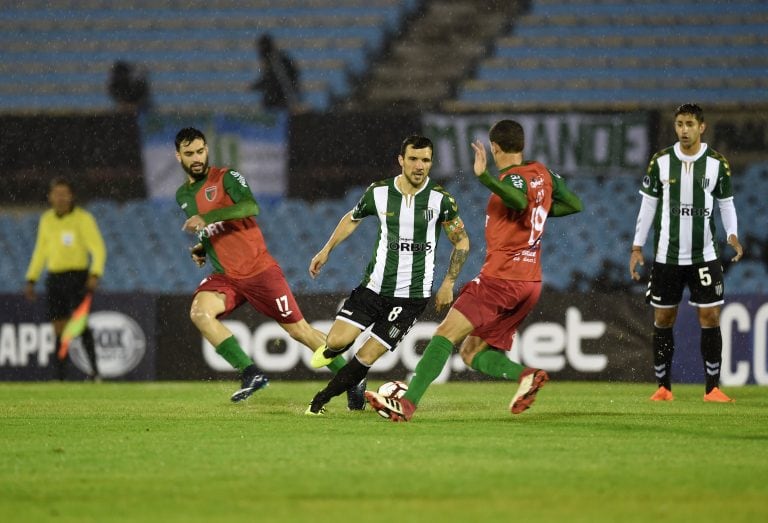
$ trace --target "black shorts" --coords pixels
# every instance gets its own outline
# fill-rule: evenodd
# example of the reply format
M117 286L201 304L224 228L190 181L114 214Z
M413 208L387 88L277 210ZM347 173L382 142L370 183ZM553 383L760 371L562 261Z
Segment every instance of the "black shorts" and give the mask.
M88 271L70 271L58 273L49 273L46 279L46 283L49 317L50 320L61 320L68 319L77 306L81 303L86 293L86 285L89 275Z
M699 307L709 307L724 304L724 283L721 263L717 260L693 265L678 265L653 263L649 285L646 295L646 301L655 307L664 308L671 308L677 306L682 298L684 288L687 286L690 292L689 304Z
M372 325L371 335L391 352L413 326L426 307L429 300L428 298L394 298L382 296L363 286L355 288L349 297L342 305L337 314L336 318L356 326L362 330Z

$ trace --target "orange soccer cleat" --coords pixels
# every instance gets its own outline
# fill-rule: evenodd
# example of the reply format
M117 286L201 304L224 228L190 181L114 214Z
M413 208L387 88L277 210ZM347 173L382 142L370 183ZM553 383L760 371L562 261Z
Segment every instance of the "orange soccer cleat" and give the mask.
M650 398L651 401L672 401L674 398L672 391L661 385L654 394Z
M714 387L710 392L705 394L703 398L704 402L710 402L725 403L736 402L725 394L717 387Z

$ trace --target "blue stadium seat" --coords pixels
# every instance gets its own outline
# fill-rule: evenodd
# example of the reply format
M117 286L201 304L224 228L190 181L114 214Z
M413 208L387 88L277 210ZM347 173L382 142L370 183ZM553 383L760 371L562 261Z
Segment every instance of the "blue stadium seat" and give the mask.
M585 211L562 220L547 220L543 251L544 283L553 289L591 291L605 278L618 289L631 286L626 273L628 247L632 239L639 202L637 179L574 177L568 179L569 187L582 197ZM180 230L183 216L172 200L126 202L92 201L86 205L100 224L109 252L102 288L111 292L191 293L210 268L199 269L189 260L188 249L195 239ZM311 259L332 232L340 217L354 205L362 191L350 191L344 199L308 203L301 200L285 199L275 204L258 219L269 248L282 267L295 293L348 292L358 284L371 254L377 232L377 220L367 217L349 239L337 247L319 278L312 280L307 271ZM735 264L727 264L726 285L729 293L768 292L768 270L766 266L768 239L765 229L763 195L768 194L768 162L760 162L733 176L740 233L746 251L745 259ZM0 247L6 254L0 268L0 292L19 292L33 247L40 209L25 212L0 210ZM462 283L478 273L484 260L484 209L489 193L480 184L446 183L447 190L460 195L461 212L473 247L460 277ZM450 243L443 237L438 248L436 283L440 282L445 273ZM610 195L614 205L604 205L606 191ZM730 256L730 249L724 248L724 259Z
M716 0L641 3L624 0L605 2L594 0L556 1L532 1L530 11L516 20L508 34L496 40L494 54L481 63L474 77L465 81L459 88L457 99L451 106L463 110L533 107L590 108L654 106L679 102L680 91L684 89L688 97L709 105L768 102L768 55L764 52L768 38L768 4L757 0L741 0L729 3L727 10Z
M257 59L254 47L255 37L268 33L299 63L305 103L312 109L327 110L335 98L342 98L349 93L351 78L362 73L367 66L367 57L381 48L387 33L396 31L405 16L418 6L417 0L344 1L302 0L286 4L258 2L246 5L235 0L220 0L209 5L198 4L181 10L171 0L159 0L150 8L146 3L128 8L109 2L68 3L54 8L39 2L25 2L7 5L0 13L0 110L106 110L113 106L105 91L109 72L114 60L125 60L143 64L149 69L154 106L161 110L174 110L189 106L229 113L258 101L258 95L247 88L256 76ZM195 60L190 60L190 49L195 49Z

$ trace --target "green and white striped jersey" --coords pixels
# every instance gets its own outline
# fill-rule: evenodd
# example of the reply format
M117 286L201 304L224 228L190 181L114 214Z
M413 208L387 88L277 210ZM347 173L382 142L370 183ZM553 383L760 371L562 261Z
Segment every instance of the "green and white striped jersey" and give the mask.
M379 222L378 237L372 257L367 267L361 284L382 296L410 298L430 298L435 268L435 253L442 223L457 216L458 208L454 198L440 186L428 178L419 192L412 196L402 194L395 184L396 177L376 182L369 186L352 212L352 220L358 220L370 215L378 216Z
M680 265L688 265L717 260L720 254L715 239L714 200L733 199L730 165L723 156L702 143L699 152L693 156L683 154L678 143L659 152L651 159L640 193L658 200L653 224L655 232L655 260L660 263Z

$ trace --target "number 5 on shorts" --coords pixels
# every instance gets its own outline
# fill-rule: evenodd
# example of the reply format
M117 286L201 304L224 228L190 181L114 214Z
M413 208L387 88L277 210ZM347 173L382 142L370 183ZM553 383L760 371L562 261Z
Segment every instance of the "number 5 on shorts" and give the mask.
M702 267L698 270L700 281L702 286L707 286L711 285L712 281L712 277L709 273L709 267Z

